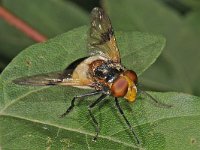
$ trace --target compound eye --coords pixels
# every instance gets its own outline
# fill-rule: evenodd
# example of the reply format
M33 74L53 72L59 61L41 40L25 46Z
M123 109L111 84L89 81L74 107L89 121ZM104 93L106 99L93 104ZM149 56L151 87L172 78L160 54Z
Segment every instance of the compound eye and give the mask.
M126 94L128 90L128 82L125 77L121 76L119 76L113 83L112 87L111 88L112 95L115 97L123 97L125 94L126 96Z
M134 71L130 70L128 70L124 72L123 75L129 77L127 78L131 79L136 85L138 81L137 75Z

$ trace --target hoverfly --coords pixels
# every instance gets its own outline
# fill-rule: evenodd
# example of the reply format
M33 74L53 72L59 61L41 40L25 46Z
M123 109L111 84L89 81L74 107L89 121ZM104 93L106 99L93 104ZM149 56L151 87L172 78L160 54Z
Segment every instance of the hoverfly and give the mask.
M92 109L105 98L110 95L114 97L116 105L120 113L123 117L125 121L135 138L137 143L140 144L140 141L133 128L126 117L119 103L118 98L121 97L125 98L129 102L134 102L136 99L138 78L135 72L124 67L121 63L119 50L117 46L116 40L114 36L114 32L109 18L105 13L103 9L95 7L91 13L91 25L89 33L88 47L90 51L89 53L89 57L79 59L79 63L75 65L75 68L71 69L67 68L61 73L56 73L42 74L38 75L19 78L13 81L14 83L22 85L45 86L57 85L70 86L81 88L86 88L93 89L93 92L88 93L81 95L74 96L69 107L61 116L62 117L66 116L73 108L75 104L76 99L95 95L99 95L101 96L88 106L89 114L96 128L96 133L93 140L97 139L99 132L99 125L92 112ZM149 95L157 104L159 102Z

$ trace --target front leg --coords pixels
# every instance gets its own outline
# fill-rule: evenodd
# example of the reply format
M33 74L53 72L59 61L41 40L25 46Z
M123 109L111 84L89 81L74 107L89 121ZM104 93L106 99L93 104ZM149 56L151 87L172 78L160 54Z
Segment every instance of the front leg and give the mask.
M118 110L124 119L129 128L134 136L136 140L137 144L140 144L140 141L137 135L134 130L134 129L129 122L124 113L121 107L117 98L115 96L115 102L118 109Z
M139 92L140 92L148 97L158 106L164 107L165 108L169 108L174 107L172 105L161 102L156 99L147 92L145 91L140 90Z
M89 96L97 95L103 93L100 91L95 91L93 92L84 94L77 96L76 96L72 99L71 104L67 109L60 117L62 118L66 116L73 108L75 105L75 100L79 98L83 98Z

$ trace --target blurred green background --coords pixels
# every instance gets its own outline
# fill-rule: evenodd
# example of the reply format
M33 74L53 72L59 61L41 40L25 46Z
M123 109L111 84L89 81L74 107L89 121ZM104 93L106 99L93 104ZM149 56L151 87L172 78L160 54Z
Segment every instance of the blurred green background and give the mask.
M160 34L166 37L167 43L165 48L162 54L159 58L140 78L143 88L150 90L161 91L178 91L200 96L200 88L199 84L200 76L200 69L199 65L200 51L200 1L196 0L100 0L41 0L28 1L26 0L19 0L15 1L11 0L1 0L0 4L16 16L47 37L50 38L80 26L89 24L89 14L92 8L97 6L102 7L106 10L110 17L115 30L128 31L136 31L147 32L155 34ZM4 19L0 18L0 71L2 71L17 54L26 47L35 43L35 42L13 26L6 22Z

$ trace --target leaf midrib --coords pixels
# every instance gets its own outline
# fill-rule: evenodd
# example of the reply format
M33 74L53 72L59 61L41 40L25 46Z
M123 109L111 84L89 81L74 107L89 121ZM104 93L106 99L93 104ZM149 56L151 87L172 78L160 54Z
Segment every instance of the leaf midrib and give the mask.
M27 121L36 123L41 124L42 124L54 127L61 129L68 130L66 131L71 131L82 134L91 136L95 136L95 134L94 134L80 130L81 129L67 128L63 126L60 126L56 124L48 123L50 122L46 123L42 121L30 119L24 117L18 116L7 114L5 114L1 113L0 116L12 117L15 118ZM100 138L104 139L117 143L124 144L126 146L134 148L138 148L139 147L126 143L122 142L122 141L112 138L111 138L108 136L99 135Z
M7 114L5 114L1 113L0 116L12 117L15 118L28 121L31 122L42 124L58 128L59 129L63 129L68 131L72 131L78 133L91 136L94 136L94 134L80 130L80 128L78 129L71 128L67 128L63 126L58 126L60 125L50 123L46 123L42 121L30 119L24 117L18 116ZM109 137L112 136L118 133L118 132L115 133L108 136L99 135L100 138L108 140L113 142L122 144L129 147L136 148L140 148L134 145L129 144L116 139ZM182 118L187 117L196 116L200 116L200 115L189 115L185 116L176 116L164 118L162 118L149 122L148 122L141 124L135 126L138 126L143 125L151 123L153 123L167 119L177 118L184 117ZM125 129L123 130L118 131L121 132L126 130L128 129Z

